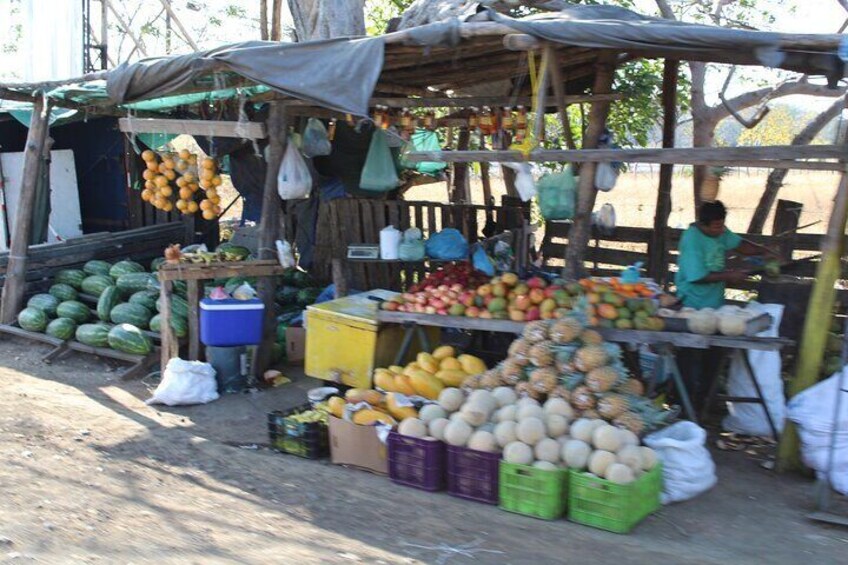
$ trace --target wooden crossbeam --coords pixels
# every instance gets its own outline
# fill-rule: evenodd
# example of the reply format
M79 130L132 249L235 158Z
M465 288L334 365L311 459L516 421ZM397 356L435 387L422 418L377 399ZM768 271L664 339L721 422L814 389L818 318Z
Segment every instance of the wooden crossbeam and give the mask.
M203 136L225 137L247 139L263 139L267 136L265 124L260 122L249 122L198 120L163 119L156 118L119 118L119 131L131 133L154 133L183 134Z

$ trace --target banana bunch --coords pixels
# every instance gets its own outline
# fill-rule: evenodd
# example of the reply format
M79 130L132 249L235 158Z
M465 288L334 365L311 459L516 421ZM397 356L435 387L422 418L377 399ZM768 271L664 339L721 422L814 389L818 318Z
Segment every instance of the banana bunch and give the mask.
M287 419L297 423L319 423L328 424L328 412L323 410L314 409L294 415L290 416Z
M207 264L218 261L219 259L219 254L215 252L201 251L195 251L193 252L183 252L181 258L182 262L186 262L198 264L202 263Z
M223 261L241 261L244 259L244 255L239 252L233 252L225 250L221 252L221 257Z

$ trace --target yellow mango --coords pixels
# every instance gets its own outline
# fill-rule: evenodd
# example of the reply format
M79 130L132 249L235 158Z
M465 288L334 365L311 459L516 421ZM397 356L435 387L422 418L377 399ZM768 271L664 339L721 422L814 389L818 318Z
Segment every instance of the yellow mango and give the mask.
M360 410L354 413L352 419L354 424L361 425L373 425L378 422L384 423L393 426L397 423L392 417L382 412L375 410L363 409L365 410Z
M457 358L461 365L463 370L470 375L476 375L484 373L487 369L485 362L480 358L467 354L463 354Z
M444 369L439 371L435 374L436 378L440 380L446 387L460 387L462 383L468 376L468 374L461 370L453 369Z
M396 365L392 365L388 367L389 371L397 375L403 374L404 368L404 367Z
M411 372L413 372L417 370L421 370L421 367L419 366L417 362L412 362L407 365L404 369L402 373L403 374L409 376L411 375Z
M416 393L421 396L428 399L433 400L437 399L440 393L445 387L443 383L433 375L421 370L413 372L410 376L410 382Z
M345 394L345 399L350 403L354 403L365 402L373 406L378 406L384 403L384 397L381 392L371 389L360 389L354 388L348 390Z
M398 406L397 395L394 393L388 393L386 396L386 405L390 415L394 417L396 420L401 421L407 418L415 418L419 415L417 411L414 407L408 406Z
M383 390L387 392L395 391L395 375L386 369L376 369L374 372L373 382L375 387Z
M416 361L419 367L429 373L433 374L439 370L439 362L428 353L423 352L418 354Z
M344 410L346 403L344 399L337 396L332 396L328 401L328 408L331 414L337 418L343 418Z
M455 357L456 355L455 349L451 346L447 345L443 345L438 347L433 351L432 356L434 359L441 361L449 357Z
M456 358L452 357L449 357L442 359L439 366L440 370L462 370L462 366Z
M408 395L416 395L415 389L411 386L410 377L406 375L396 375L394 381L394 390L397 392Z

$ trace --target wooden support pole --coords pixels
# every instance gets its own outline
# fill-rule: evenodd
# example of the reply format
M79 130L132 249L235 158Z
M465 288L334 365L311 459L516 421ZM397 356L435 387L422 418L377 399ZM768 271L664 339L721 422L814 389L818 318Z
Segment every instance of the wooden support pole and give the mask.
M547 90L550 82L550 72L551 60L556 58L552 47L546 46L543 50L540 66L540 74L538 81L536 98L535 102L536 106L535 110L536 112L534 128L534 139L540 141L544 138Z
M569 235L569 241L566 249L564 274L566 278L579 278L584 272L583 260L591 235L592 215L597 193L594 181L596 164L588 161L582 165L579 179L576 209L573 225ZM582 146L585 149L597 149L600 138L604 131L610 102L593 104L589 114L588 123ZM592 91L596 93L606 93L611 90L615 70L614 59L605 55L599 61Z
M551 57L549 61L549 66L555 99L560 120L566 147L571 150L576 149L576 145L567 111L568 103L567 104L564 88L564 81L559 63L555 57Z
M455 163L453 169L454 169L453 180L453 189L450 195L449 202L456 204L463 202L470 203L469 196L469 164L465 163ZM470 142L470 132L467 126L459 129L457 144L457 150L467 150Z
M650 244L649 265L649 276L660 284L664 283L668 269L666 264L667 256L667 246L666 231L671 209L671 197L673 174L673 164L662 164L660 168L659 185L654 222L654 228ZM679 60L666 59L664 63L662 94L663 116L662 139L662 147L666 149L674 147L674 143L677 115L677 89L679 73Z
M269 144L267 150L267 162L266 177L263 192L258 249L259 259L273 259L275 255L275 240L277 239L281 204L277 191L277 176L286 146L287 140L288 117L285 107L275 102L271 102L267 125L269 136ZM274 277L264 277L259 280L259 296L265 305L262 343L256 349L252 365L253 375L259 379L270 363L271 349L275 334L274 295L276 283Z
M789 384L788 399L817 383L825 350L836 294L834 285L841 276L841 259L844 249L846 222L848 218L848 173L843 173L826 233L822 239L821 250L821 261L818 265L808 306L796 367L796 374ZM800 469L802 465L799 458L799 437L793 423L787 420L780 441L778 453L778 470L783 471Z
M8 324L14 322L18 313L23 306L26 283L27 261L28 250L32 229L32 218L41 166L44 159L44 153L49 127L50 102L44 97L39 95L33 99L32 115L27 138L21 188L19 196L13 229L8 263L6 269L6 276L0 303L0 322Z
M173 358L179 356L179 345L178 340L171 326L171 318L173 314L171 308L171 301L173 289L173 281L169 280L163 280L160 276L160 295L159 299L160 315L161 324L160 329L160 370L164 373L168 363ZM189 326L189 331L195 333L199 333L199 327L193 327Z

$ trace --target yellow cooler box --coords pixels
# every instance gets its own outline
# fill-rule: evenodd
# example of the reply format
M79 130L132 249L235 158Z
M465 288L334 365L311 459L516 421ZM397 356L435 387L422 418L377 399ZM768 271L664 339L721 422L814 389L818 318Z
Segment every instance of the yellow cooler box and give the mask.
M373 369L392 365L403 341L404 329L396 324L380 325L376 319L379 302L368 297L387 299L398 293L384 290L373 290L366 292L307 307L305 319L306 335L306 349L305 372L308 376L360 388L371 388ZM411 362L420 350L419 339L413 340L405 362ZM426 328L431 347L438 345L439 328Z

